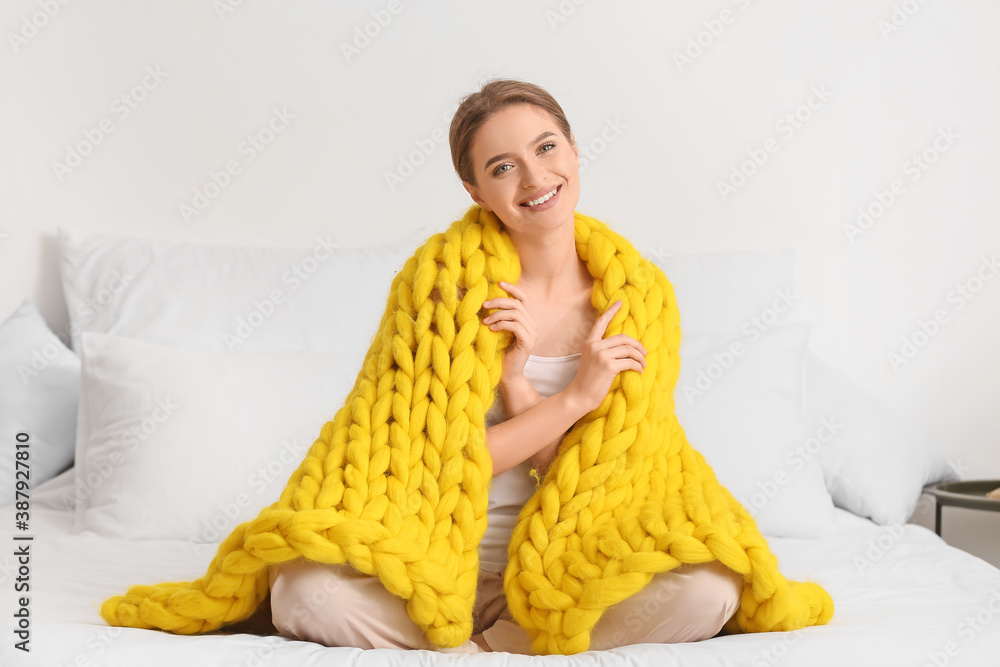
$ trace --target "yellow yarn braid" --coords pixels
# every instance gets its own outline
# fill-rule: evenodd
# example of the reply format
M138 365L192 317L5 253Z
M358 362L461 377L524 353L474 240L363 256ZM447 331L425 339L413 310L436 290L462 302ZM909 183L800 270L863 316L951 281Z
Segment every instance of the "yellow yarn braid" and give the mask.
M279 498L254 518L239 525L221 544L205 575L194 581L131 586L125 595L106 599L99 613L111 625L161 629L182 634L204 633L249 617L268 594L268 566L301 557L326 564L348 563L362 573L378 577L387 590L406 601L407 614L437 647L455 647L470 639L479 568L478 547L485 530L492 463L485 440L485 415L497 398L504 351L515 340L511 331L494 332L482 324L484 300L508 295L497 282L517 283L521 268L516 250L495 215L474 204L465 215L422 245L394 277L384 315L346 404L326 423ZM726 629L735 632L787 631L826 623L833 615L833 600L818 583L786 581L752 517L718 481L702 455L691 447L675 415L673 394L680 368L680 320L672 286L661 270L600 221L576 212L575 247L594 279L591 303L600 313L619 298L624 304L607 327L605 338L622 332L639 340L647 350L645 372L619 372L600 407L581 418L565 437L545 476L521 511L509 545L504 587L512 615L530 636L535 654L575 654L588 649L591 630L608 607L637 593L657 574L684 564L717 560L744 576L742 603Z

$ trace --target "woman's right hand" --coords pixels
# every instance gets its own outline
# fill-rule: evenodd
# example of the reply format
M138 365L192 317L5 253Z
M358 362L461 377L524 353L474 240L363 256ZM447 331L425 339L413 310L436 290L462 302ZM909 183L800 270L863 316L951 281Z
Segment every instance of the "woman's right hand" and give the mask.
M583 345L580 364L576 375L565 390L574 403L587 412L598 408L606 396L616 375L621 371L630 370L642 372L646 365L645 357L646 349L638 340L625 334L619 334L606 339L603 337L608 325L620 308L622 303L619 299L598 317Z

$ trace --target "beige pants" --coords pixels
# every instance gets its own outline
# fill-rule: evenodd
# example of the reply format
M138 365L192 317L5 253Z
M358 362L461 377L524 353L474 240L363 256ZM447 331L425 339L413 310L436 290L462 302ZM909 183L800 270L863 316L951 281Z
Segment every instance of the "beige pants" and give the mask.
M273 625L283 636L339 647L421 649L452 653L477 653L483 650L471 640L458 647L447 649L435 648L406 613L404 601L388 592L377 578L360 573L348 565L327 565L299 559L270 567L271 612ZM590 651L642 643L671 643L699 641L719 635L725 622L735 614L744 585L742 576L715 560L709 563L685 565L655 576L642 590L607 609L591 632ZM502 572L481 572L478 580L473 634L481 633L493 651L533 655L528 634L510 616L502 586Z

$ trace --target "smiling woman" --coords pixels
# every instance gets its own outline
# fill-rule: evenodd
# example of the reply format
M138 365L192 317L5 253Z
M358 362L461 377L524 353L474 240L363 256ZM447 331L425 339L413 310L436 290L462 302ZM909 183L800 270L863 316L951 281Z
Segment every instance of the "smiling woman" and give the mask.
M452 121L449 136L455 170L472 199L486 211L494 213L516 249L520 267L519 284L498 283L508 296L482 302L483 322L492 331L510 331L515 339L504 354L500 393L486 417L486 444L493 462L485 533L479 545L480 563L472 639L452 652L503 651L532 654L531 639L509 612L502 582L508 548L519 513L552 463L565 436L583 416L600 406L616 376L626 370L644 372L646 348L637 339L624 334L603 338L607 326L623 304L619 300L599 316L595 309L594 278L576 249L576 206L580 196L579 150L561 107L547 92L532 83L497 79L463 100ZM331 645L364 647L432 648L408 615L403 600L389 594L374 578L357 576L349 567L301 563L272 566L270 580L274 624L283 634ZM652 583L602 617L591 634L591 648L609 648L632 643L696 641L718 634L737 609L744 580L738 573L716 561L657 574ZM309 591L332 585L352 596L348 605L341 594L328 612L305 617L292 613ZM672 601L653 623L626 631L621 625L631 609L667 592ZM443 297L436 286L430 298L439 303Z

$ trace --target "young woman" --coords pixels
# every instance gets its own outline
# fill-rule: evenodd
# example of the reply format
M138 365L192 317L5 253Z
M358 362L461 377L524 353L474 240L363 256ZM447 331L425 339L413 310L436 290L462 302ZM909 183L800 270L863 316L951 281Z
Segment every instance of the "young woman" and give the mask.
M602 338L620 302L599 315L590 303L593 281L574 244L574 211L579 199L579 150L561 107L546 91L530 83L495 79L462 100L450 127L450 145L455 169L474 202L497 215L518 252L522 272L518 284L500 284L510 296L485 301L483 322L495 331L509 330L517 337L504 356L500 396L486 417L486 436L495 474L489 490L488 525L480 546L480 577L476 599L474 636L466 644L444 652L471 653L491 651L531 654L530 639L508 612L502 583L507 547L520 509L536 489L532 468L543 474L555 457L560 441L576 421L600 405L619 371L644 369L646 351L638 340L624 334ZM347 565L330 566L304 561L294 561L270 568L270 604L273 623L281 634L337 647L434 649L406 613L405 601L390 594L377 579L357 572ZM598 650L630 644L696 641L717 635L738 607L743 577L717 561L703 564L684 565L657 576L639 592L607 610L593 630L590 649Z

